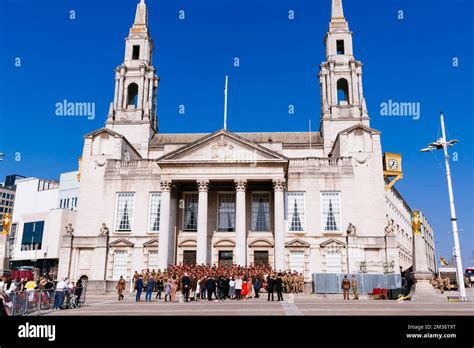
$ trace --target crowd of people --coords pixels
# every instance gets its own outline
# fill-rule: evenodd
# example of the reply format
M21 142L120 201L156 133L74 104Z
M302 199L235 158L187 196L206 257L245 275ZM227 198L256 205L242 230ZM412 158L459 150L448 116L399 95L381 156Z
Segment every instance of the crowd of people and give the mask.
M274 295L276 291L278 301L283 301L283 293L296 293L303 292L304 284L304 276L296 272L275 272L271 267L264 265L258 265L246 267L235 265L227 267L223 266L197 265L170 265L165 271L145 269L140 272L135 271L132 280L132 285L135 292L135 300L140 302L143 291L145 295L145 301L151 301L154 292L156 299L162 299L166 302L175 302L178 295L183 302L205 300L211 301L242 300L253 298L259 298L262 290L266 292L268 301L274 301ZM117 284L118 300L123 300L126 287L126 280L121 276Z
M79 303L83 290L82 280L79 280L75 283L69 279L65 278L58 281L53 281L51 277L47 275L40 277L38 283L34 279L22 278L13 279L5 276L0 279L0 298L3 315L5 306L11 305L11 299L16 296L16 298L22 301L27 301L27 298L31 303L35 298L33 293L41 292L42 297L35 297L42 301L49 301L53 302L53 295L54 297L54 304L52 305L52 309L59 310L65 307L65 304L69 304L73 294L76 306ZM21 296L23 294L26 296Z

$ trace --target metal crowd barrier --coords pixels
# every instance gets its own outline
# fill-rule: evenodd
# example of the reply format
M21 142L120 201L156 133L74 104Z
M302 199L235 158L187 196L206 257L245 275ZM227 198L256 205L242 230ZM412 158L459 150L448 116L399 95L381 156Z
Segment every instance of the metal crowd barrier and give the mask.
M46 289L42 290L29 290L17 292L5 293L1 295L3 306L7 315L11 316L38 315L45 311L53 310L55 299L59 292L54 289ZM84 286L79 297L76 294L76 290L70 291L61 291L63 298L60 308L63 309L76 308L85 303L86 295L86 289Z

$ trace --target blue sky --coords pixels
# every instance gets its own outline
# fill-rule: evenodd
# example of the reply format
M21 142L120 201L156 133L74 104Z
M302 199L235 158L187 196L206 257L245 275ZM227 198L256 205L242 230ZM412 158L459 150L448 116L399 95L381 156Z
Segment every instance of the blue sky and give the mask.
M168 1L148 0L150 30L155 43L154 64L161 79L158 95L158 111L160 132L212 132L222 127L223 93L224 75L229 74L229 113L228 128L232 131L307 131L310 118L314 129L318 129L320 106L317 74L319 64L324 58L323 38L330 18L330 0L255 1L207 0ZM464 264L472 263L474 215L472 180L473 176L473 51L472 1L466 0L385 0L344 0L344 12L354 36L354 55L364 63L363 85L372 127L381 131L384 151L403 154L404 179L395 185L413 208L422 208L434 227L439 254L450 257L452 244L448 199L441 153L427 154L417 151L439 135L439 111L444 110L449 137L461 140L452 151L457 151L457 161L451 162ZM48 178L59 178L59 173L76 169L83 143L83 135L103 126L114 89L114 68L123 61L124 40L133 21L137 0L68 0L64 1L2 0L0 4L0 38L3 46L0 52L0 152L7 154L0 164L0 178L12 173ZM380 103L390 100L401 102L420 102L421 117L418 121L408 117L384 117L380 115ZM55 116L55 104L64 100L96 103L96 118ZM288 20L288 10L294 10L294 20ZM239 57L240 67L233 67L234 57ZM295 114L288 114L288 105L294 105ZM178 113L180 104L185 106L185 115ZM185 20L178 19L180 9L184 11ZM71 10L75 10L75 20L68 18ZM21 58L21 66L15 67L15 58ZM453 58L458 58L458 67L453 66ZM400 9L404 19L398 19Z

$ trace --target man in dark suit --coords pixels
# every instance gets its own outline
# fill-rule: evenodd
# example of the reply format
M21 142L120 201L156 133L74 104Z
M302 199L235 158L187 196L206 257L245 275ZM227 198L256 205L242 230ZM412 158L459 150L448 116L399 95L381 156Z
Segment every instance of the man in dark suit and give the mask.
M185 298L185 302L188 302L189 300L189 293L190 291L191 281L187 273L184 273L184 275L182 279L182 291Z
M137 302L140 301L141 294L143 289L143 279L141 275L140 275L136 281L136 283L135 284L137 293L136 294L136 300Z
M207 281L207 288L208 300L211 301L212 301L212 296L216 289L216 284L215 279L211 276Z
M278 299L276 300L280 301L283 301L283 294L282 296L283 288L283 284L282 275L283 274L279 273L277 278L275 281L275 289L277 293Z
M274 301L274 294L275 280L274 280L272 275L269 275L267 281L267 285L266 290L267 288L268 297L267 301L270 301L270 297L271 295L271 300Z

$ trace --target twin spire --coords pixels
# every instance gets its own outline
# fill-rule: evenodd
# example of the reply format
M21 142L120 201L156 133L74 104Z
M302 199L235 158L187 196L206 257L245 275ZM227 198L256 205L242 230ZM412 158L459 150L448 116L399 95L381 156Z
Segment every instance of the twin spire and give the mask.
M342 4L342 0L332 0L332 5L331 20L336 19L344 19L343 8Z
M144 0L141 0L139 4L137 6L135 18L134 22L133 27L139 27L143 26L147 27L148 25L148 16L147 7Z
M347 31L349 30L348 22L346 21L344 16L343 9L342 0L332 0L332 4L331 19L329 26L329 31L332 32L338 31L342 30Z

